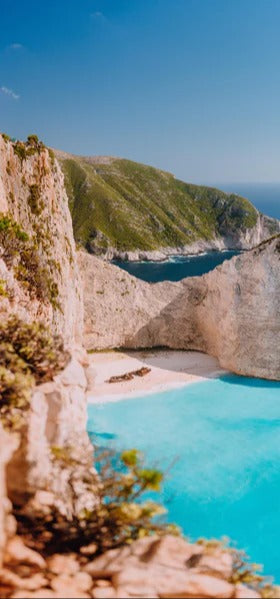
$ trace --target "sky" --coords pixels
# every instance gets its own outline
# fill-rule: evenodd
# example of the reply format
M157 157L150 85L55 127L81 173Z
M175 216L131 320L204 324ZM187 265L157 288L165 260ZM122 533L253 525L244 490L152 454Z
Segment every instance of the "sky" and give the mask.
M37 133L47 145L77 154L90 155L97 154L119 156L149 164L170 171L183 180L197 182L280 182L280 0L50 0L43 2L36 0L0 0L0 129L14 137L25 139L29 133Z

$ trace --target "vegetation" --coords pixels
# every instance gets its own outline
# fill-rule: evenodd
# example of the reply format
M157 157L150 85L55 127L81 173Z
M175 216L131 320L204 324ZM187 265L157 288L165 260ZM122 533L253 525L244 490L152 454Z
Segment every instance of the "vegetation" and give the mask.
M30 186L30 194L28 199L28 203L33 214L37 216L39 216L43 210L44 206L43 202L41 198L41 194L39 185L35 184L34 184Z
M178 528L160 521L159 517L166 511L158 504L144 497L147 492L159 492L163 476L158 470L144 468L142 455L134 449L126 452L119 456L111 452L95 452L95 464L99 474L87 468L86 473L82 478L83 482L86 486L86 491L94 494L97 499L94 509L90 511L85 509L70 522L59 514L55 512L48 516L47 523L44 514L34 513L27 519L23 514L17 514L22 532L32 530L34 546L40 546L46 553L54 551L77 551L83 546L95 542L95 553L101 553L108 549L118 547L148 535L156 534L160 535L169 533L179 534ZM75 451L70 447L52 447L53 461L61 464L62 469L67 468L69 473L72 469L74 481L81 464L75 458ZM74 489L70 479L70 486Z
M26 142L18 141L13 141L13 146L14 152L22 162L28 158L28 157L40 152L41 150L45 149L45 145L39 139L37 135L33 134L29 135ZM10 141L10 137L4 134L1 134L5 142Z
M5 133L3 133L1 134L3 139L6 143L10 141L11 140L10 136Z
M86 247L89 251L102 252L110 246L120 250L132 250L136 249L151 250L166 246L178 247L199 240L211 240L216 236L233 234L237 231L253 227L257 221L257 211L249 201L234 194L227 194L217 189L189 184L178 180L168 173L151 167L126 160L116 159L91 159L70 156L67 158L58 156L65 174L65 180L71 210L76 241Z
M5 262L8 268L13 267L14 273L17 279L25 286L29 293L31 298L35 298L44 303L48 301L52 304L54 308L60 309L58 299L58 288L57 284L52 278L48 264L44 262L36 244L28 235L9 215L0 214L0 256Z
M64 350L61 338L52 336L47 328L41 322L28 324L21 321L15 314L0 324L0 419L6 428L19 429L23 423L25 413L28 409L31 393L36 383L41 383L52 379L54 375L66 365L69 359L69 354Z

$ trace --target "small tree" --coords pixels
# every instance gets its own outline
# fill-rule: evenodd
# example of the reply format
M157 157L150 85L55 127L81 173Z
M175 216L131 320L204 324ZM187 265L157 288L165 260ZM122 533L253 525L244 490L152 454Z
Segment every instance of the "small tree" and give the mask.
M33 134L28 136L27 141L29 145L37 147L39 144L39 139L37 135Z

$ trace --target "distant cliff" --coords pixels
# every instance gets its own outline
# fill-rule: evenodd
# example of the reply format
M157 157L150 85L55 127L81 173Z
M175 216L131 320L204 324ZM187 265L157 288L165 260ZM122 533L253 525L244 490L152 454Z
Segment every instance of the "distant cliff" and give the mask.
M176 179L172 174L147 166L127 160L104 157L84 158L56 152L65 175L65 181L73 222L75 239L91 253L100 254L109 259L116 257L123 259L163 259L170 254L179 253L183 254L196 253L209 249L240 248L248 249L280 230L280 224L277 220L261 215L249 201L234 194L228 194L213 188L188 184Z
M188 278L178 282L147 283L133 277L124 271L84 252L80 252L79 260L84 282L85 306L85 343L88 348L147 348L163 346L175 349L198 350L217 357L222 367L238 374L280 380L280 357L279 353L280 331L280 236L278 235L250 251L235 257L219 266L213 271L203 276Z

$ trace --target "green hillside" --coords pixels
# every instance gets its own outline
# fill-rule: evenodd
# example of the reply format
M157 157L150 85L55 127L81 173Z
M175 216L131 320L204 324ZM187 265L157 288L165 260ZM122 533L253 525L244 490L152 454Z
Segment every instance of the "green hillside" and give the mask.
M136 249L151 250L166 246L176 247L198 240L209 240L218 235L230 234L256 225L258 212L249 201L234 194L230 195L213 188L188 184L176 179L169 173L124 159L98 158L84 158L58 153L58 157L65 175L65 181L71 209L76 240L93 252L110 246L120 250L132 250Z

